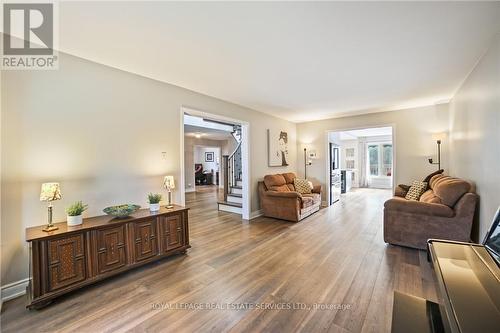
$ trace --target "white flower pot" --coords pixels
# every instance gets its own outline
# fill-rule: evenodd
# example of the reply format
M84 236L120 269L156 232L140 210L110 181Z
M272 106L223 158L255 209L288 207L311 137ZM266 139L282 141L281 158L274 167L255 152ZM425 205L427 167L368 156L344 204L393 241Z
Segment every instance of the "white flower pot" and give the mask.
M160 204L158 203L154 204L150 204L150 211L152 212L156 212L160 210Z
M79 215L77 216L67 216L67 225L70 226L74 226L81 225L83 221L82 216L83 215Z

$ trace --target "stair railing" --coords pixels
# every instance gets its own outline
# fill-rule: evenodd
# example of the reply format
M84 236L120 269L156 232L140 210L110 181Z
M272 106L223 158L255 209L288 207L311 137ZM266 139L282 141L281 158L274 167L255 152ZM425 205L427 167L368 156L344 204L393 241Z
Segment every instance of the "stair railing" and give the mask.
M235 156L237 152L241 149L241 143L240 141L231 155L223 155L223 168L224 190L224 201L227 201L227 196L229 192L229 188L237 184L238 176L235 171L236 161Z

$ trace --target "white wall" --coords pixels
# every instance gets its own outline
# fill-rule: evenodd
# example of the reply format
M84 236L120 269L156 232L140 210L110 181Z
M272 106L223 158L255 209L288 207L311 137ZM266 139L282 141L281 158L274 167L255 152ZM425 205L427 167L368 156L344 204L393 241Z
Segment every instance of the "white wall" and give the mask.
M450 110L450 138L451 144L450 159L450 169L452 175L474 181L477 187L477 192L480 196L479 215L479 225L475 229L473 234L476 241L481 241L490 225L495 212L500 204L500 71L500 35L497 35L490 48L467 78L452 100Z
M79 199L89 204L88 216L101 215L103 207L127 202L145 205L148 192L161 192L162 177L166 174L174 175L178 185L181 172L181 107L184 106L227 117L239 119L250 123L250 177L251 211L259 210L257 183L266 174L296 170L296 125L285 120L181 88L118 70L59 52L59 71L2 71L1 174L1 285L27 278L28 272L28 252L24 237L25 227L45 224L46 220L46 207L39 200L40 184L47 181L60 181L64 198L55 204L54 221L65 221L64 207ZM266 150L267 142L266 131L269 127L289 131L291 166L279 168L268 168ZM180 192L178 187L174 193L174 202L180 202ZM161 152L167 152L164 159Z
M228 150L232 145L231 141L235 141L233 139L223 140L213 140L209 139L197 138L190 136L185 136L184 141L184 162L185 186L186 192L191 192L195 191L195 171L194 167L195 161L195 146L205 146L216 147L221 151L223 155L229 154ZM220 186L223 187L223 177L220 177Z
M218 170L219 172L220 157L220 153L221 147L208 147L194 146L194 164L203 164L203 171L209 171L213 170L214 174L213 180L213 184L215 184L216 179L215 175ZM205 153L212 152L214 155L214 162L205 162Z
M409 183L413 180L422 179L430 173L436 170L436 166L430 165L427 160L428 157L436 155L436 143L432 139L432 133L448 132L448 104L394 111L331 119L297 124L297 148L300 152L304 148L317 150L318 158L314 160L312 165L308 167L308 178L323 185L323 200L326 201L326 186L328 182L326 178L327 142L327 132L359 128L378 127L394 124L396 133L394 140L396 155L396 172L394 180L396 184ZM444 168L448 168L448 143L443 141L442 150L442 164ZM297 163L303 164L301 155ZM303 167L299 167L299 173L303 174Z

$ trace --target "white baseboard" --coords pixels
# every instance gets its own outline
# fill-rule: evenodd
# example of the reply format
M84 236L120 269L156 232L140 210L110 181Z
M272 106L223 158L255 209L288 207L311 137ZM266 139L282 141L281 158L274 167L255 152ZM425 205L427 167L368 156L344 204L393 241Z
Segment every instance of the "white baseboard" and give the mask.
M195 192L195 189L193 188L186 188L185 191L185 193Z
M9 300L20 296L25 294L27 286L28 286L29 280L30 279L26 278L25 279L5 285L1 287L1 299L2 303Z
M256 211L251 212L250 216L250 220L251 220L263 215L263 210L261 209Z

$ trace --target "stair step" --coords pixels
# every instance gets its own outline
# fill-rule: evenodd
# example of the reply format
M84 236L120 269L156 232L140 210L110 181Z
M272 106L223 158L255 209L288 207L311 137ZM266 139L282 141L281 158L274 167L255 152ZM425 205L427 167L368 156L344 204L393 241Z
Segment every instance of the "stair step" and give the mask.
M230 188L235 189L242 189L242 186L230 186Z
M218 205L225 205L235 207L242 208L242 203L231 202L225 201L220 201L219 200Z
M242 194L236 193L228 193L228 196L239 197L237 198L242 198Z
M231 202L223 201L219 201L218 204L218 210L237 214L241 215L242 213L242 204L240 203Z

